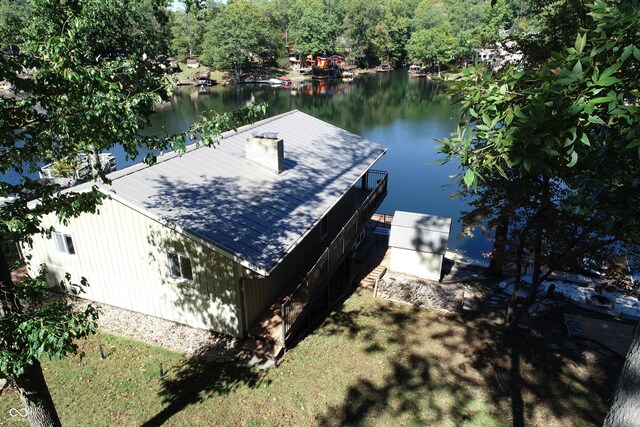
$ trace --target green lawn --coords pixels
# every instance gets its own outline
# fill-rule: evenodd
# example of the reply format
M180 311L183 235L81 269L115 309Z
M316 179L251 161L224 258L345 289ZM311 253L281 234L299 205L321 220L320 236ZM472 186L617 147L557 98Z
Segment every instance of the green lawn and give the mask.
M222 364L205 364L159 348L101 333L82 343L86 357L44 363L45 373L64 426L109 425L128 426L165 424L179 426L208 425L429 425L448 426L458 425L491 426L512 424L512 399L501 392L495 372L501 369L508 378L513 360L517 361L522 381L520 410L529 425L601 425L616 372L605 371L592 362L576 360L546 352L546 346L524 344L513 357L503 347L497 320L446 315L431 311L418 311L408 306L373 299L371 291L360 289L330 316L319 329L286 354L279 368L262 371ZM8 416L10 407L20 407L15 391L7 390L0 401L0 425L21 425ZM104 347L106 359L100 360L98 344ZM164 379L159 378L160 363L167 372Z
M169 76L170 79L175 79L185 81L193 81L197 73L206 71L211 70L210 74L210 78L217 81L219 83L223 82L227 80L227 73L217 70L213 70L212 71L210 67L202 66L198 68L191 68L187 67L186 63L179 63L180 71Z

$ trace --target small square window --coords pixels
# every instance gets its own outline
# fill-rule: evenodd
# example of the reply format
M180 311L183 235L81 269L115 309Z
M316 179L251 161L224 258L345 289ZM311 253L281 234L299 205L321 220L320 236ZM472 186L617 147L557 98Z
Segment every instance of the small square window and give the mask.
M167 263L169 271L170 276L175 279L193 280L192 266L190 258L187 256L175 253L169 252L167 254Z
M73 255L76 253L73 241L71 235L68 234L64 234L60 232L54 232L54 238L58 252Z
M179 278L181 274L180 272L180 268L179 257L177 254L173 253L167 253L169 272L172 278Z
M191 262L190 258L186 257L181 257L180 261L181 273L182 277L186 279L191 280L193 279Z
M67 253L71 254L75 254L75 250L74 248L73 241L70 235L64 235L64 238L67 249Z

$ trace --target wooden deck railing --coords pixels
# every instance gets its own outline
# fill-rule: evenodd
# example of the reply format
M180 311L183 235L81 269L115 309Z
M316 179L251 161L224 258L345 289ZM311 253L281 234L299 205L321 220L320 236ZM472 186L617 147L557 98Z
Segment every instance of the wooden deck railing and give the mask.
M356 184L356 188L372 190L364 201L316 262L307 275L291 294L287 297L281 307L282 327L282 344L284 344L294 331L295 327L306 307L318 297L320 289L324 289L325 286L340 266L347 254L351 250L373 214L387 193L388 175L387 171L370 171Z

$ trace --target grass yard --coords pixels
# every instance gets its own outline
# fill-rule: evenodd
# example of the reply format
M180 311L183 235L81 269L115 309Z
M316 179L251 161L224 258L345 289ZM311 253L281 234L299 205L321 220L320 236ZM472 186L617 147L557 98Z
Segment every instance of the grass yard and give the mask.
M198 68L191 68L187 67L186 63L179 63L180 71L168 76L171 80L176 79L182 81L193 81L195 77L198 73L206 71L211 70L210 74L210 78L220 83L228 80L228 76L227 73L217 70L213 70L209 67L205 66L201 66Z
M329 316L320 327L285 355L279 368L260 371L228 364L206 364L159 348L101 333L81 343L86 356L44 363L45 374L63 424L67 426L110 425L126 426L151 425L191 426L198 425L324 425L426 425L449 426L459 425L490 426L511 425L514 416L522 416L528 425L563 426L601 425L619 368L602 369L596 360L587 361L556 354L530 342L516 343L514 352L505 351L498 321L491 317L473 318L417 310L405 305L373 299L371 291L360 288ZM0 403L0 425L17 426L21 423L8 415L11 407L21 407L16 392L4 390ZM499 385L495 370L520 377L521 391L506 395ZM101 343L106 354L105 360L101 360L98 347ZM160 363L166 371L164 379L159 378Z

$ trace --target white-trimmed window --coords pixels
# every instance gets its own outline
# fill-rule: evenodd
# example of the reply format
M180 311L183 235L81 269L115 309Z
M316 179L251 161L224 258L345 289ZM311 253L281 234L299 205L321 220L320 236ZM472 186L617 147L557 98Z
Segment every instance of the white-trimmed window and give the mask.
M172 252L167 252L167 263L170 277L174 279L193 281L192 266L190 258L188 256Z
M54 232L54 238L56 246L59 253L63 253L73 255L76 253L72 237L68 234L59 232Z

